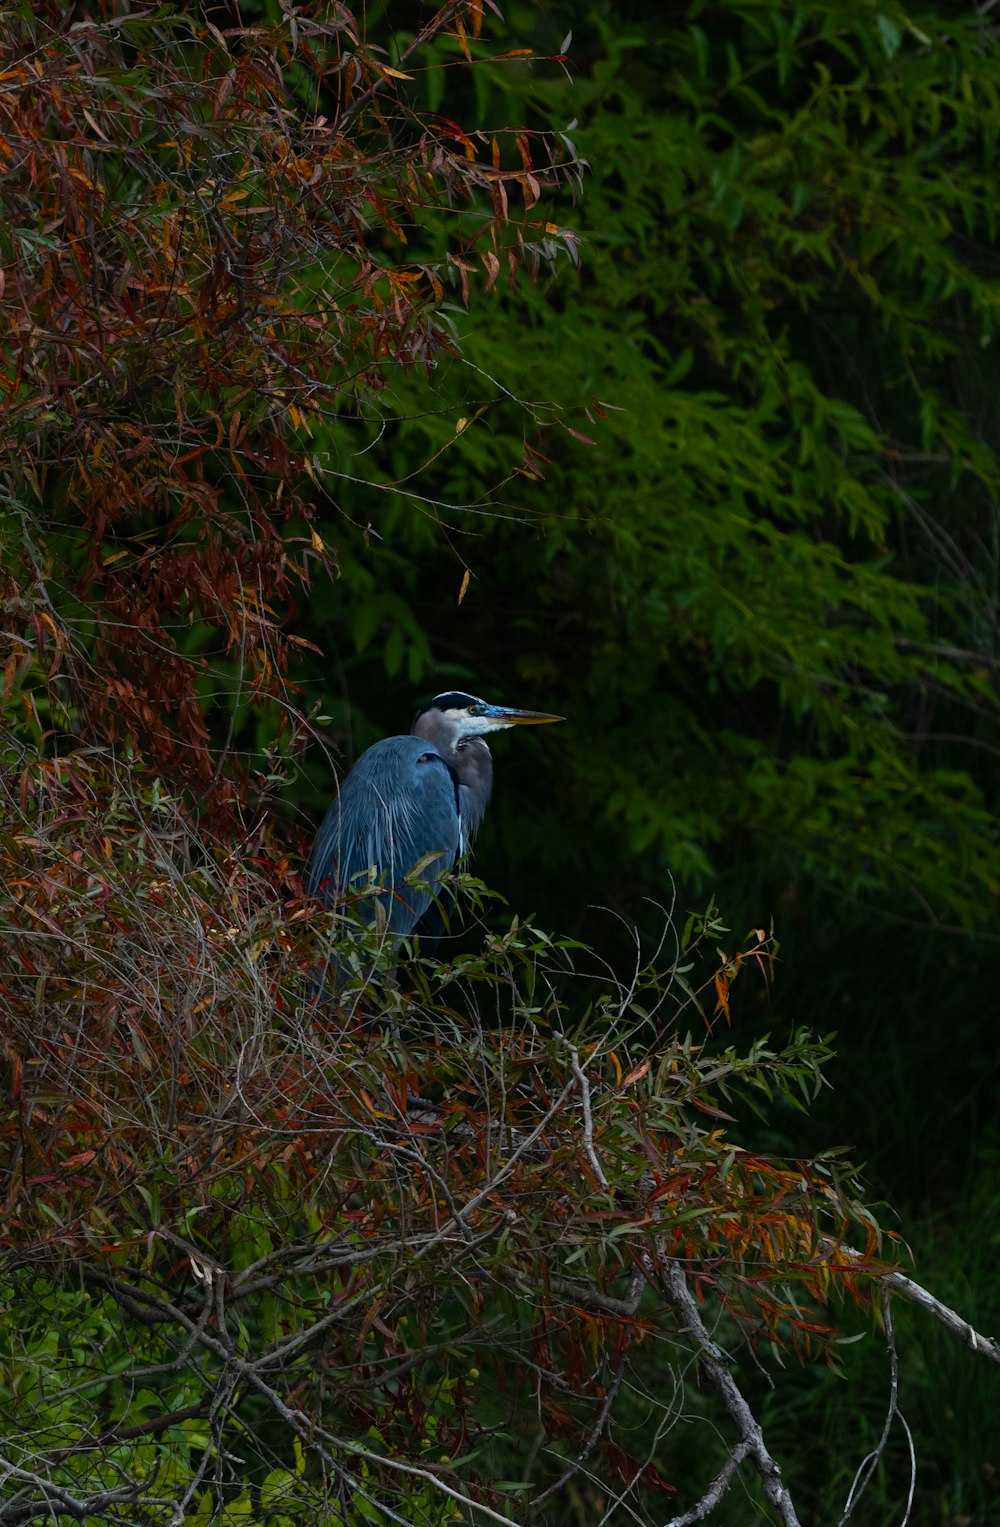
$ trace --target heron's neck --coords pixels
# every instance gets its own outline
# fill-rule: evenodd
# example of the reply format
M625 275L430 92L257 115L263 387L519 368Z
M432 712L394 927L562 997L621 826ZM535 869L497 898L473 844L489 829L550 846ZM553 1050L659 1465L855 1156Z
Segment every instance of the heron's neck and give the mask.
M491 795L493 779L493 763L490 749L483 738L478 736L461 740L447 757L459 780L460 813L463 836L467 845L471 843L482 821Z
M458 738L442 713L431 710L417 716L412 733L431 743L450 766L458 780L461 822L464 839L469 844L480 826L491 794L493 778L493 762L489 747L481 736Z

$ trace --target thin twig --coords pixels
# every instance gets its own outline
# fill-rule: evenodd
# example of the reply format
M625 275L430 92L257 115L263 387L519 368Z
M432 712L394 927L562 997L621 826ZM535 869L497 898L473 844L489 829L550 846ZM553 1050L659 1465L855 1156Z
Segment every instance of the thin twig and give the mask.
M862 1461L854 1477L843 1513L838 1522L838 1527L844 1527L871 1481L884 1453L894 1420L898 1413L898 1389L899 1373L898 1356L895 1342L891 1306L888 1292L883 1288L880 1292L890 1369L890 1392L888 1408L880 1437L875 1447Z
M596 1156L593 1140L593 1124L590 1099L590 1084L585 1072L580 1064L577 1048L570 1044L569 1049L573 1073L580 1089L583 1114L583 1142L585 1151L597 1178L603 1188L608 1189L610 1185Z
M671 1519L665 1527L692 1527L706 1518L717 1506L728 1489L732 1479L740 1465L750 1452L750 1443L742 1440L731 1452L719 1474L715 1477L699 1501L682 1515Z
M911 1430L902 1413L898 1413L898 1418L904 1430L907 1439L910 1461L910 1480L906 1508L903 1520L899 1527L908 1527L915 1493L917 1474L917 1466L915 1448Z
M531 1502L535 1508L558 1491L578 1473L596 1445L604 1431L612 1407L620 1389L627 1364L630 1343L627 1334L622 1353L594 1424L574 1462L556 1481Z

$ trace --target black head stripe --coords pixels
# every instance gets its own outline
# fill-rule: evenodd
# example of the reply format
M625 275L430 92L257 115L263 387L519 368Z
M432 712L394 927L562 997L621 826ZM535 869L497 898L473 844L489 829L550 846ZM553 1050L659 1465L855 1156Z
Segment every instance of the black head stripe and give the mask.
M472 705L478 705L482 703L477 697L465 692L448 692L435 696L430 702L427 709L438 709L444 711L454 709L465 709Z
M463 692L446 692L436 696L425 706L418 710L417 717L433 710L444 712L455 709L464 710L474 705L481 705L483 702L473 695Z

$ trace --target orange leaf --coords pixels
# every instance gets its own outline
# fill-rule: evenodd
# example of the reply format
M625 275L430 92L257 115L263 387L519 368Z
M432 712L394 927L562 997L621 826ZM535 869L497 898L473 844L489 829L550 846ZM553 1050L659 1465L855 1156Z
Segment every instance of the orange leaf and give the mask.
M716 1012L723 1011L728 1024L730 1021L730 1011L728 998L730 983L728 976L723 969L715 973L714 982L717 995Z
M532 209L539 201L541 193L539 182L533 174L527 172L518 178L522 187L525 206L526 211Z

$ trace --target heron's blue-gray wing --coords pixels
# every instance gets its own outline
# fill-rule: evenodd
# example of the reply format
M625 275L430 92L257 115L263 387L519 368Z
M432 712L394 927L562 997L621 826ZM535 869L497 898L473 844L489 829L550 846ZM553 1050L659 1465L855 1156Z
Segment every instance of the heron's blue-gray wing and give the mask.
M362 889L371 883L383 887L382 895L363 899L358 908L374 917L376 903L382 908L387 929L404 936L411 932L436 895L441 879L458 858L460 838L457 790L454 775L442 756L422 738L402 736L385 739L366 751L352 769L319 830L305 878L310 893L330 904L344 888ZM417 866L427 889L406 885L406 875Z

